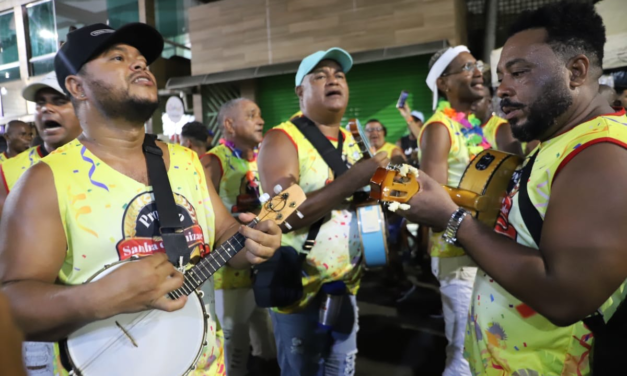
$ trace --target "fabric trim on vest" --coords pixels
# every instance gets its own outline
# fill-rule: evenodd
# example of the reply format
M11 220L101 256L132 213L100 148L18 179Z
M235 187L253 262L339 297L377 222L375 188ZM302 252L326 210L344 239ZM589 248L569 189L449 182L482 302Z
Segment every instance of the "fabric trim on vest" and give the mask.
M552 184L556 178L564 167L576 156L587 148L593 145L601 143L609 143L617 145L627 149L627 143L624 143L616 139L609 137L604 137L602 138L594 139L580 146L574 151L564 158L564 159L560 164L556 170L555 174L552 179Z
M298 147L296 143L290 134L283 129L278 129L272 128L274 129L270 129L266 134L266 136L271 132L276 131L281 132L287 136L292 143L296 150L298 151Z
M208 152L204 155L208 156L213 157L218 161L218 165L220 169L220 179L218 180L221 180L224 175L224 171L220 158L215 154L211 152Z

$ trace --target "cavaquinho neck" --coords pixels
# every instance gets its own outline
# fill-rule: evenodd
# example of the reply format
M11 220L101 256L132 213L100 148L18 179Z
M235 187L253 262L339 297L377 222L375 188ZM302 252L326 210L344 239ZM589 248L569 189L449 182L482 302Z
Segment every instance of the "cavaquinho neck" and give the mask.
M243 248L246 240L246 238L238 232L198 262L199 263L187 271L184 276L184 283L182 287L167 294L173 299L177 299L184 295L189 295L199 287L207 280L218 270L222 267ZM246 226L253 227L260 221L256 217L252 222Z

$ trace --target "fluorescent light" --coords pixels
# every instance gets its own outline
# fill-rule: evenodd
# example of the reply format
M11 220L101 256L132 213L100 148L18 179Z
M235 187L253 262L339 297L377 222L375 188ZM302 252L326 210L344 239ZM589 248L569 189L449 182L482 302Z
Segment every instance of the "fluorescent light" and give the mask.
M45 39L56 39L56 34L51 31L47 29L41 29L39 32L39 36Z
M6 79L10 78L10 73L8 72L5 73L5 78L8 78Z
M7 93L7 89L5 87L1 87L0 90L0 94L2 95L6 95Z

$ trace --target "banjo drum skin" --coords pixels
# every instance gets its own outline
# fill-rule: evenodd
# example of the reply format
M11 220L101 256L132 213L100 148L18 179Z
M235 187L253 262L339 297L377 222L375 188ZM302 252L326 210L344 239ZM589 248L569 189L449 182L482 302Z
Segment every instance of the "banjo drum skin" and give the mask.
M75 375L90 376L173 375L171 376L185 375L194 370L205 343L208 317L199 291L193 291L183 309L173 312L152 310L114 316L108 319L94 322L69 335L65 346ZM89 282L97 281L128 262L136 262L136 258L110 265L94 276Z

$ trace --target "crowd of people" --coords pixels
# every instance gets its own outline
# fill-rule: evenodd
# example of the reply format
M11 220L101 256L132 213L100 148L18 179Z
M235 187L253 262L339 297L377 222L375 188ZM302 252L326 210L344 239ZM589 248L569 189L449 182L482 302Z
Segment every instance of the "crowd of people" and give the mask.
M313 53L302 60L294 79L300 110L265 133L262 113L256 102L242 97L223 103L218 115L221 138L217 141L203 123L195 122L183 126L179 145L157 142L153 149L143 126L158 106L156 82L148 66L160 56L165 42L154 28L137 22L115 30L101 23L73 30L55 57L55 71L22 89L24 99L36 104L35 127L15 120L5 126L6 151L0 155L0 342L2 375L19 376L35 370L47 375L68 375L67 353L59 343L84 325L121 314L149 310L178 311L188 300L165 297L184 285L183 271L238 233L246 238L243 249L203 284L206 338L192 375L353 375L357 358L358 313L356 296L365 270L356 194L368 185L377 168L406 164L419 168L420 191L401 210L386 211L389 254L388 272L401 287L397 299L402 300L416 288L407 278L399 256L401 227L418 224L422 247L431 259L427 267L439 286L447 342L444 376L487 375L609 375L620 369L620 351L625 350L624 331L627 270L625 247L627 168L627 94L599 84L605 41L604 24L592 5L561 2L522 14L512 27L497 67L499 86L493 89L484 78L484 66L465 45L445 48L431 56L426 84L433 94L431 118L403 103L397 110L407 125L407 135L392 144L382 121L370 118L363 127L371 150L364 150L342 123L350 95L351 54L338 47ZM458 187L470 161L486 149L500 150L525 159L511 178L495 228L489 228L453 201L443 186ZM147 161L149 152L163 159L184 232L188 265L171 263L167 229L160 226L161 206ZM307 198L282 228L268 219L248 227L262 207L264 192L274 195L276 186L300 185ZM259 294L263 278L269 275L278 294L266 299ZM92 283L91 278L107 265L134 259ZM320 307L336 313L332 320L321 314Z

